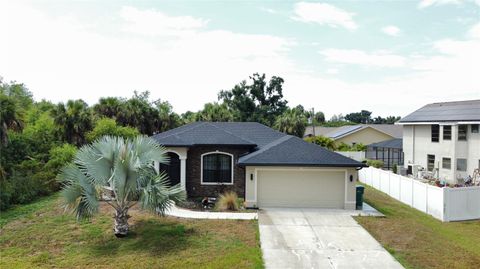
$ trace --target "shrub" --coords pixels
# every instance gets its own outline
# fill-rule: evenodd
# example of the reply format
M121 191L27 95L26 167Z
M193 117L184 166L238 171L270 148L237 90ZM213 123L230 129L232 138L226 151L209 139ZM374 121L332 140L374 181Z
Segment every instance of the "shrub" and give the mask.
M73 145L67 143L63 144L64 145L53 147L49 152L49 159L45 167L49 170L55 173L58 173L60 168L64 166L68 163L72 161L77 151L77 148Z
M217 209L220 210L238 211L239 207L238 201L238 197L236 193L232 191L230 191L220 195L217 204Z
M304 139L305 141L316 144L323 147L333 151L337 149L336 145L334 140L328 137L320 136L316 136L312 137L308 137Z
M94 129L92 131L88 132L86 136L88 141L91 142L97 139L106 135L123 137L124 139L133 138L140 134L136 128L119 126L114 119L106 118L102 118L96 122Z
M383 161L379 160L373 160L367 159L367 165L370 166L377 168L383 168L384 164Z
M392 172L396 174L397 174L398 169L398 165L395 163L392 168Z

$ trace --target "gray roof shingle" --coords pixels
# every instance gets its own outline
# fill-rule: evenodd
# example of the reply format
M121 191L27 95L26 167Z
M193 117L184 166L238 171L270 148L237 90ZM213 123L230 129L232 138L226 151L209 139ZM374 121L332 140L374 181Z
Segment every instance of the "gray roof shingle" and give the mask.
M366 165L325 149L317 145L306 142L299 138L282 133L259 123L253 122L196 122L152 136L156 141L165 146L170 147L178 146L189 147L199 145L218 145L241 146L250 146L254 151L248 155L242 156L239 160L239 165L278 165L307 166L362 167Z
M462 121L480 121L480 100L471 100L467 101L446 102L438 103L434 103L426 105L403 118L398 122L401 123L430 122Z
M307 166L330 167L366 167L366 165L344 156L326 149L315 144L306 142L299 138L294 136L287 135L276 140L257 151L240 158L238 163L242 166L252 165L259 166Z
M403 147L403 139L390 139L392 140L383 141L375 143L373 143L369 145L366 146L368 147L378 147L389 148L402 149Z

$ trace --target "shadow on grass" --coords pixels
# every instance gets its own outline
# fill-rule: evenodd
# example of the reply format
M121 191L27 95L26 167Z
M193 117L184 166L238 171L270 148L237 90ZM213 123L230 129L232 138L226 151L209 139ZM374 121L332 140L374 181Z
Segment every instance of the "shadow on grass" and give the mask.
M90 253L95 256L110 256L122 253L129 253L134 252L141 253L148 252L150 255L161 256L184 250L190 246L189 242L189 238L194 236L194 229L186 229L184 225L173 222L154 220L140 220L130 227L129 234L124 238L116 238L113 233L106 236L101 241L94 245L90 245Z

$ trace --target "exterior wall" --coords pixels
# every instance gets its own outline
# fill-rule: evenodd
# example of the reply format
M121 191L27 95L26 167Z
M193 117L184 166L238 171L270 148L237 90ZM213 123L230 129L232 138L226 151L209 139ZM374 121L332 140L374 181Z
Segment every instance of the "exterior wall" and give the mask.
M248 148L228 147L221 147L203 146L201 147L193 147L189 149L186 164L187 168L186 175L186 187L187 195L194 198L211 197L216 197L226 191L235 191L240 198L245 198L245 169L237 165L239 156L249 152ZM233 172L233 184L206 185L201 183L201 156L202 154L215 151L224 152L232 154L234 159Z
M345 197L344 209L355 209L356 189L355 187L358 180L358 171L354 168L326 168L304 167L306 168L298 167L282 167L246 166L245 180L246 184L245 191L246 189L245 200L248 207L257 207L257 181L258 171L263 169L286 170L298 171L300 174L304 170L332 171L337 171L339 170L345 173L345 181L346 183L345 188L346 190L344 199ZM351 183L349 179L351 175L353 177L353 181Z
M339 143L343 142L347 144L352 145L352 143L357 143L355 144L361 143L365 145L367 145L388 140L395 138L393 137L370 127L368 127L353 133L341 138L334 140Z
M480 158L480 134L476 133L471 133L471 125L468 126L467 141L458 141L458 125L455 123L450 123L447 125L452 125L452 140L443 140L443 131L444 125L440 125L440 133L439 142L431 142L431 125L404 125L403 137L404 165L407 168L409 164L415 164L427 168L427 154L435 155L435 168L438 168L438 176L440 180L445 180L451 183L457 183L457 177L465 177L473 174L473 170L478 167L478 163ZM467 159L467 172L456 171L456 161L459 157ZM442 158L451 158L451 169L442 169Z

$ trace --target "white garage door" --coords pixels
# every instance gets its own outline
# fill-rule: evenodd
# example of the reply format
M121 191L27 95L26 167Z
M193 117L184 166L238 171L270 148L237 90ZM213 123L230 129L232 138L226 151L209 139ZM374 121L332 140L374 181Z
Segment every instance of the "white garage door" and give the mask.
M345 173L340 171L302 170L260 170L257 174L257 199L258 207L311 207L334 208L344 208L345 192Z

